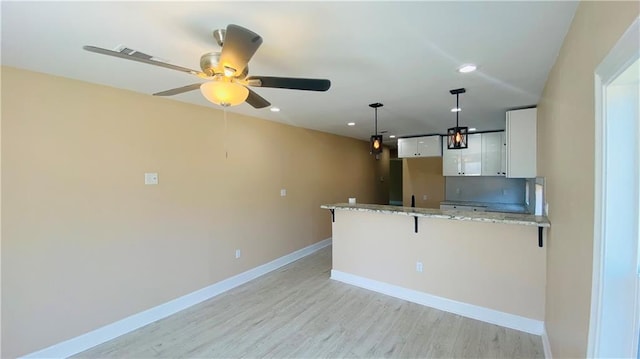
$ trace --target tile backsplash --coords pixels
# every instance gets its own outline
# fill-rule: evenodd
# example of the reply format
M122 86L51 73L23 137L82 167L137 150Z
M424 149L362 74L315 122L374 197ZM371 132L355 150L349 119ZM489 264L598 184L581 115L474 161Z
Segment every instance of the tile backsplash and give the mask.
M487 176L461 177L447 176L445 183L445 200L454 201L466 201L496 203L519 204L525 204L525 190L527 179L497 177L499 176Z

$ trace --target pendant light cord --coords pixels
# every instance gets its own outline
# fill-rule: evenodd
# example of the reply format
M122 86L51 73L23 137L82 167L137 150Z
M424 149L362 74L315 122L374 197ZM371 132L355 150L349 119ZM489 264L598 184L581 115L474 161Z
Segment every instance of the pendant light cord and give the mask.
M377 135L377 113L378 109L376 106L375 111L375 135Z
M368 106L374 108L374 130L376 136L377 134L377 114L378 108L383 106L383 104L381 103L373 103Z
M459 128L459 121L458 123L459 117L460 108L459 105L459 94L456 94L456 110L457 108L456 117L456 128Z

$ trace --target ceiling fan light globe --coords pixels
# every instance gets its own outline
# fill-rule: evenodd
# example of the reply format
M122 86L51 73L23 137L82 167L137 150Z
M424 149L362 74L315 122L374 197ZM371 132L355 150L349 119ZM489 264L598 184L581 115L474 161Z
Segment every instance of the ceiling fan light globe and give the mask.
M249 94L249 90L244 86L232 82L222 81L208 81L210 82L203 83L200 88L203 95L207 100L218 105L225 106L235 106L244 102L247 98Z

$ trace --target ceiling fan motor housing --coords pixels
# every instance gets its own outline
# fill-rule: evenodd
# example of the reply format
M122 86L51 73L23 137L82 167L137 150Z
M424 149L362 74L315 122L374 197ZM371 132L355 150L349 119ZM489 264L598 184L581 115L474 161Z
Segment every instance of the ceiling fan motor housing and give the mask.
M213 76L217 73L215 70L218 66L220 58L220 52L209 52L211 53L206 53L201 56L200 62L200 66L203 72L209 76Z
M202 55L200 61L200 66L202 70L207 76L212 77L220 74L224 74L224 69L220 69L219 67L221 52L210 52ZM237 79L244 79L248 75L249 67L247 64L244 69L242 73L232 76Z

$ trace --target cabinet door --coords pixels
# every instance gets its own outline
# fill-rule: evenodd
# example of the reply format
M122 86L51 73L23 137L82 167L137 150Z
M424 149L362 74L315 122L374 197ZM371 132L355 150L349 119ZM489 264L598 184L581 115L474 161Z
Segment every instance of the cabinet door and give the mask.
M417 153L416 138L399 138L398 141L398 158L416 157Z
M507 177L516 178L532 178L536 176L536 122L537 110L534 108L506 112L507 157L506 172Z
M442 156L441 151L442 146L440 140L441 138L438 134L433 136L427 136L415 138L416 140L417 155L421 157L438 157Z
M462 175L467 176L477 176L481 175L482 147L481 134L473 134L468 136L468 149L461 150L461 165Z
M506 140L506 133L504 132L500 132L501 136L501 160L500 165L501 163L500 171L502 175L506 175L506 160L507 154L506 156L507 150L506 152L507 147Z
M442 147L443 159L442 157L443 165L443 176L457 176L461 175L460 158L460 150L451 150L447 149L447 145L446 141L442 141Z
M504 146L502 140L503 136L503 132L492 132L490 133L484 133L481 135L482 145L482 155L481 172L483 176L498 176L503 175L501 168L502 161L501 156L502 150Z

